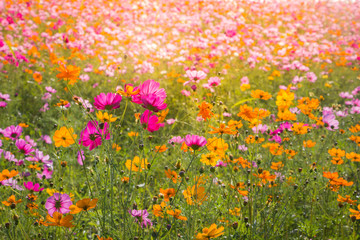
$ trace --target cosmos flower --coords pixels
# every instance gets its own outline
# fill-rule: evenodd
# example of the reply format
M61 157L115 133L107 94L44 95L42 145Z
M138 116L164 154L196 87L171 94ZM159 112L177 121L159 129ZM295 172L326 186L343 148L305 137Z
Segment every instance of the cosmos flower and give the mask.
M67 194L54 193L53 196L50 197L46 200L45 207L48 211L49 216L53 216L54 212L58 212L62 214L65 214L70 212L70 211L69 207L73 204L72 203L70 196Z
M116 109L120 107L120 103L122 99L121 95L112 93L106 93L108 94L103 93L101 93L95 97L94 100L94 105L96 109L101 110L109 110Z

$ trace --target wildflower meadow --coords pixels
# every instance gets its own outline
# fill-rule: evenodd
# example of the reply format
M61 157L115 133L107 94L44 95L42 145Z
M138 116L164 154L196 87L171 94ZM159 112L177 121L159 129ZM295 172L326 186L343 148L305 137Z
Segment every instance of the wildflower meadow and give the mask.
M0 0L0 239L18 240L53 239L103 240L176 239L267 239L337 239L360 240L360 1L295 0Z

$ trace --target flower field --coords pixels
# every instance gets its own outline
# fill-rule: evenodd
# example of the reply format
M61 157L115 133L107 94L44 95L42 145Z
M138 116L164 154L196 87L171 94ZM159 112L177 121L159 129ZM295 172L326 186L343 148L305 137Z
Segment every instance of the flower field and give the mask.
M360 239L360 1L295 0L291 1L193 0L116 0L2 0L0 7L0 239L104 239L199 239Z

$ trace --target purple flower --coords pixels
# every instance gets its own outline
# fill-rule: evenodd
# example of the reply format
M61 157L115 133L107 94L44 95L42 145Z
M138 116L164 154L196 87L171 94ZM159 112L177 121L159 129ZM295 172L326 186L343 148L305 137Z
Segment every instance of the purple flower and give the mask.
M160 127L163 127L164 125L164 123L158 123L159 120L157 116L156 115L152 115L152 112L148 110L144 110L146 111L141 115L140 121L143 126L144 124L144 128L148 130L150 132L158 131Z
M132 209L134 210L129 210L129 213L134 217L136 222L141 226L141 228L147 227L148 225L152 226L153 225L150 219L148 218L149 214L146 209L144 210L138 210Z
M33 182L29 181L30 182L25 182L23 183L26 189L30 190L31 191L38 192L43 190L45 188L38 188L40 187L39 183L34 184Z
M21 133L22 135L22 129L23 131L22 127L18 126L10 125L12 126L10 126L6 128L2 131L4 137L11 138L9 139L15 140L20 137Z
M60 213L63 214L69 213L70 211L69 207L73 204L72 203L70 196L66 194L54 193L53 196L49 197L46 202L45 204L45 208L48 210L48 214L51 216L53 216L53 214L55 211Z
M97 147L97 146L102 145L102 138L103 136L106 140L110 139L110 134L108 131L108 124L107 122L100 124L99 125L97 121L89 121L86 127L86 128L81 131L80 136L79 144L83 144L82 145L87 147L88 145L90 151Z
M16 147L20 150L18 151L24 154L27 155L29 155L31 152L35 151L29 143L28 145L24 139L19 139L18 140L17 139L15 143Z
M194 150L196 150L200 148L201 147L205 146L207 143L207 142L206 138L201 136L195 135L186 135L185 139L185 143L186 145Z
M94 100L94 106L99 110L107 110L116 109L120 107L120 103L122 99L121 95L114 93L110 93L104 94L106 93L101 93L95 97Z

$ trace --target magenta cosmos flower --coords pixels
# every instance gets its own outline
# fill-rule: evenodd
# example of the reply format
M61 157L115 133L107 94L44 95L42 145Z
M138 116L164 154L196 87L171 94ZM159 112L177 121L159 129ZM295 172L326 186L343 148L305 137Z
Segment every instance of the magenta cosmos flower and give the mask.
M106 93L101 93L95 97L94 100L94 106L99 110L107 110L116 109L120 107L120 103L122 99L121 95L114 93L110 93L104 94Z
M35 185L33 182L29 181L30 182L25 182L23 183L26 189L30 190L34 192L38 192L43 190L45 188L40 188L40 187L39 183L35 183Z
M196 150L201 147L205 146L207 142L206 138L201 136L195 135L187 135L185 138L185 143L186 145L194 150Z
M134 89L134 91L138 89L140 90L139 94L132 97L132 101L135 103L140 104L145 108L150 110L154 112L159 112L157 111L164 110L167 106L167 105L164 101L166 97L166 93L164 89L163 88L159 89L160 83L157 82L153 80L147 80L142 84L138 87Z
M49 197L46 202L45 204L45 208L48 210L48 214L53 217L53 213L56 212L63 214L69 213L70 211L69 207L73 204L72 203L70 196L66 194L54 193L53 196Z
M10 125L12 126L10 126L6 128L2 131L4 137L11 138L9 139L15 140L20 137L21 133L22 135L22 129L23 131L22 127L18 126Z
M143 126L144 124L144 128L148 130L150 132L158 131L160 127L163 127L164 125L164 123L158 123L159 120L157 116L156 115L152 115L152 112L148 110L146 110L141 116L140 121Z
M133 216L131 217L135 217L135 221L139 223L139 225L143 228L148 226L148 225L152 226L153 225L150 219L148 218L149 214L146 209L144 210L138 210L132 209L134 210L129 210L129 213Z
M23 139L18 139L18 141L17 139L15 143L16 147L20 150L18 151L26 155L29 155L30 153L35 151L30 144L29 144Z
M81 131L80 136L79 144L81 144L86 147L89 146L89 150L93 150L95 148L100 145L102 145L102 138L105 138L106 140L110 139L110 134L108 131L108 124L107 122L99 124L98 123L97 121L89 121L86 127L86 128Z

